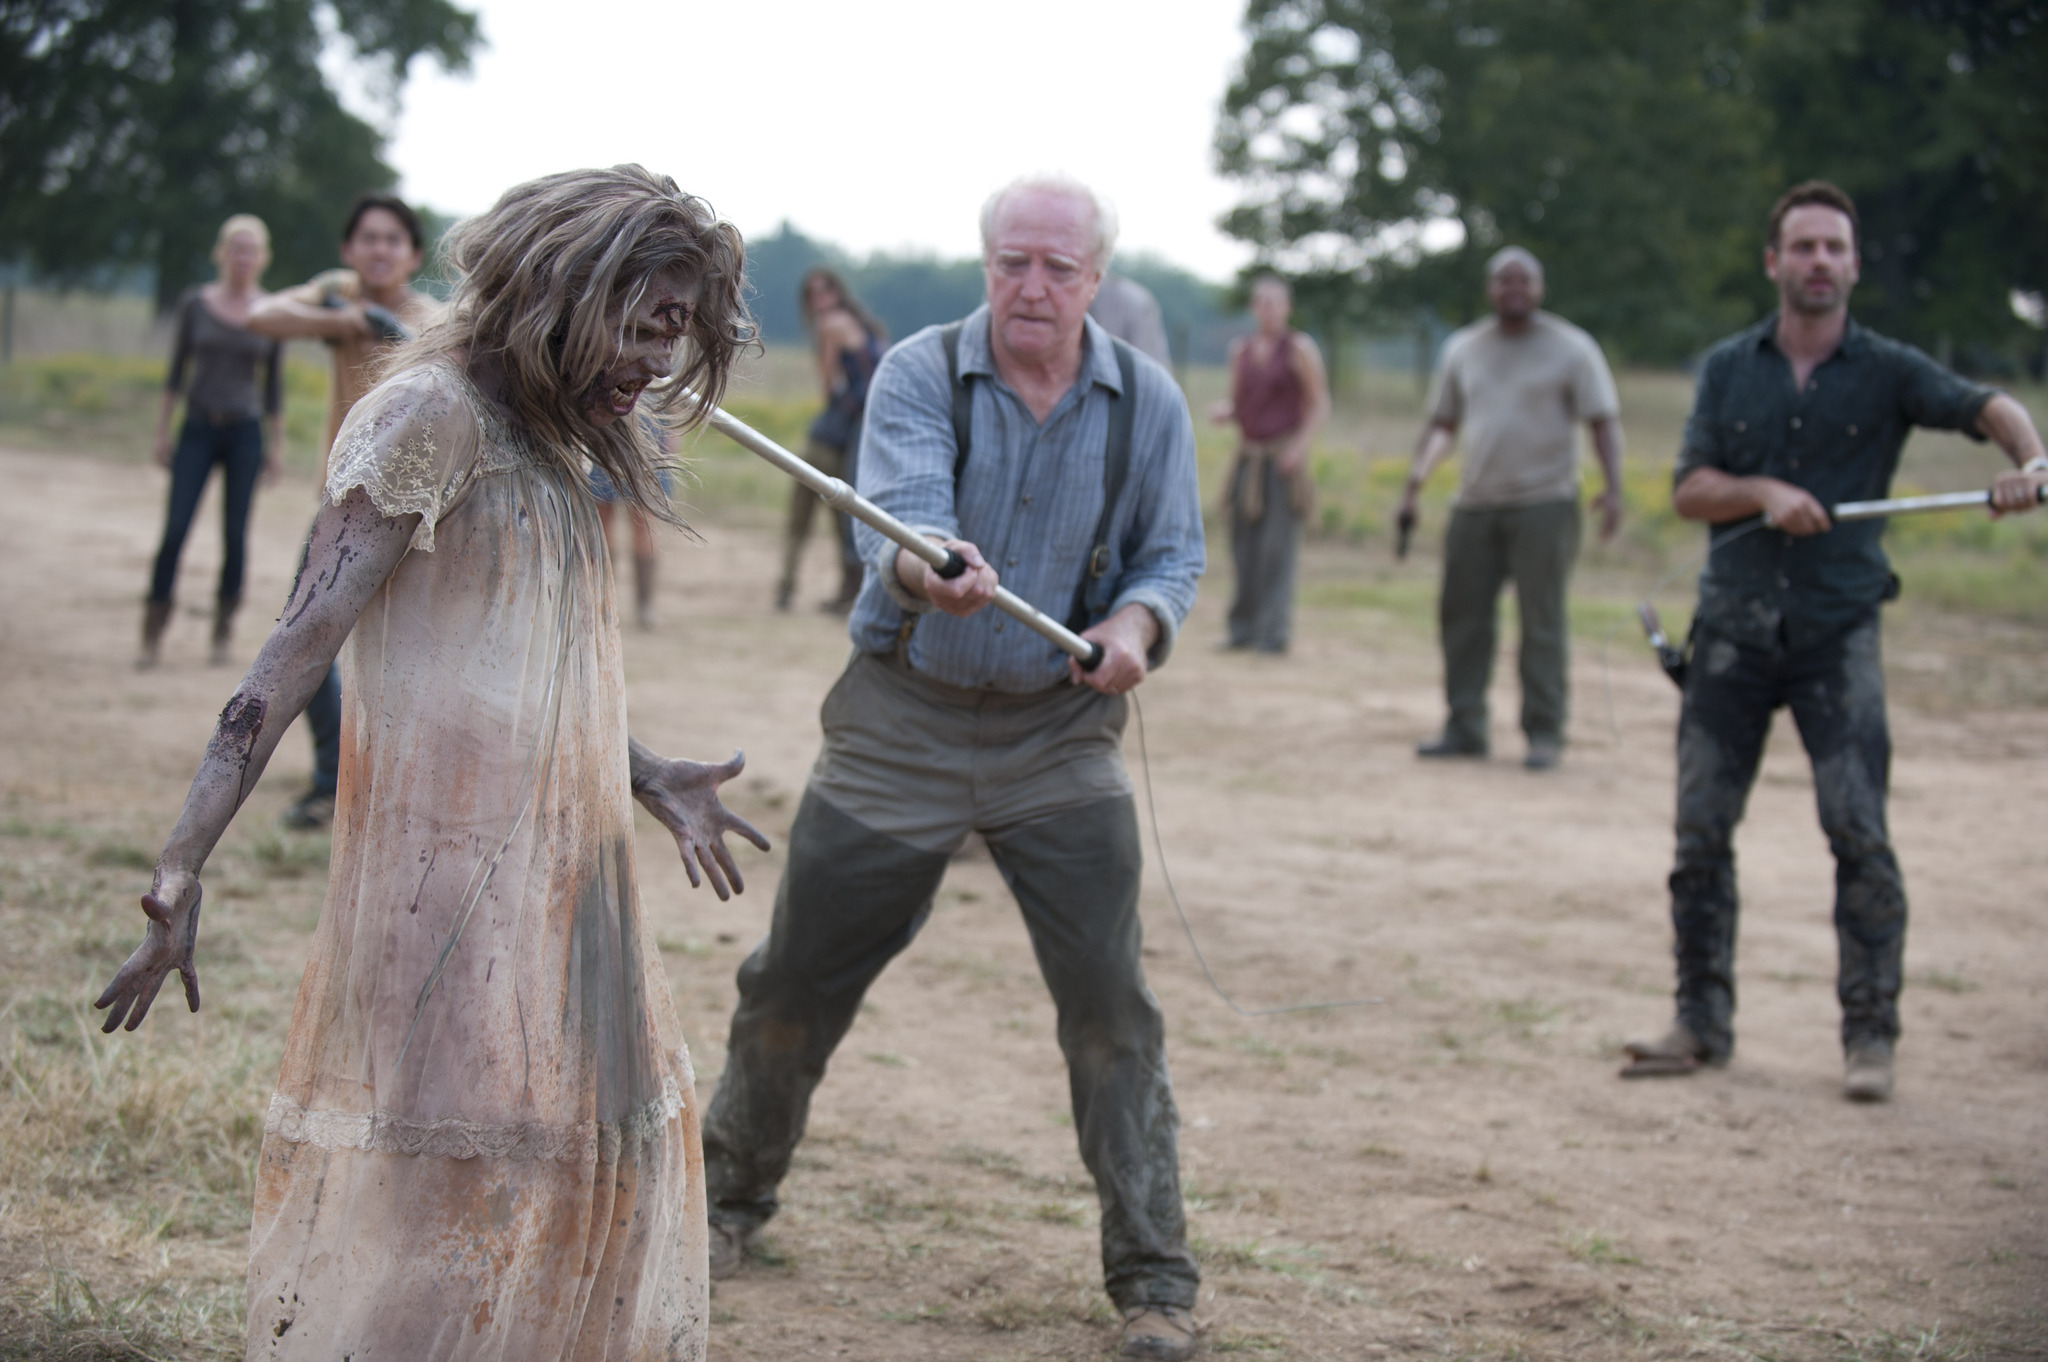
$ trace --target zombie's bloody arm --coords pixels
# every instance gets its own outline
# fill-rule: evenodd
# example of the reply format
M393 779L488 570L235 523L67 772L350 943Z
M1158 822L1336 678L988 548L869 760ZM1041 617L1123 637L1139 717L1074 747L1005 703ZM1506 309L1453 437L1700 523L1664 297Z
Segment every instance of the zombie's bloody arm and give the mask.
M767 852L771 843L747 821L727 810L718 797L718 787L739 774L745 766L743 752L724 764L708 765L681 759L664 759L629 735L629 758L633 795L674 835L693 888L701 885L700 868L721 900L744 890L743 879L722 837L727 832L735 833Z
M256 781L286 728L308 703L360 614L406 552L421 516L385 517L359 487L338 504L324 506L315 520L304 559L283 615L224 709L178 820L158 860L151 892L141 900L149 921L144 940L94 1005L110 1010L104 1029L139 1026L169 972L182 974L189 1008L198 1010L199 994L193 956L201 896L199 872Z

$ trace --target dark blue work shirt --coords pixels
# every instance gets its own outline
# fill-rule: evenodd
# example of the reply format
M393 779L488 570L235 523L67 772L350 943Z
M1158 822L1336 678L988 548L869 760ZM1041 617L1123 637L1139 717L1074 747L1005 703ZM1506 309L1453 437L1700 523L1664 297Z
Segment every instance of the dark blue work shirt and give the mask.
M1775 343L1776 314L1715 346L1702 366L1694 404L1674 472L1674 488L1696 468L1711 467L1736 477L1769 476L1809 491L1823 506L1886 497L1906 438L1912 426L1957 430L1981 441L1976 419L1996 390L1969 383L1910 345L1869 332L1850 319L1839 351L1815 368L1804 391L1795 391L1791 364ZM1716 632L1751 646L1808 646L1834 638L1870 614L1889 593L1890 567L1881 543L1885 521L1838 524L1824 533L1799 539L1768 527L1745 534L1712 551L1700 575L1697 620Z

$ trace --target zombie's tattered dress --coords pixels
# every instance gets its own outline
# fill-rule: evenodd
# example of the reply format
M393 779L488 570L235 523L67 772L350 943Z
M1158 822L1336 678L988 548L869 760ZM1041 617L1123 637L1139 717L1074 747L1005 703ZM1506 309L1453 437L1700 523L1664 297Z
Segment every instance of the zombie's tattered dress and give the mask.
M389 1362L435 1359L698 1359L704 1351L707 1274L701 1154L692 1076L659 958L644 930L635 883L624 689L612 586L593 505L578 479L530 455L455 371L431 364L394 376L361 401L338 436L325 495L336 502L360 486L386 515L421 514L411 549L364 613L342 655L342 757L329 890L297 1001L258 1168L252 1233L248 1357Z

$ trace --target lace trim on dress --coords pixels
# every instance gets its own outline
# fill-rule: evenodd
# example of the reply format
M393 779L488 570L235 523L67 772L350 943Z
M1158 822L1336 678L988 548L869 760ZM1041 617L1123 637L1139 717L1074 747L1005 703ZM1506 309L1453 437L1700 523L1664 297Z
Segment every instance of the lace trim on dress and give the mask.
M327 1150L347 1149L425 1157L463 1159L480 1157L557 1161L574 1164L617 1163L625 1146L653 1142L684 1107L680 1087L673 1077L664 1079L662 1095L619 1122L585 1121L563 1126L543 1123L491 1124L448 1118L431 1121L409 1119L381 1110L365 1113L308 1109L281 1093L274 1093L264 1124L265 1133L292 1143L308 1143Z
M362 486L380 513L389 519L415 513L422 516L409 546L426 553L434 549L436 522L443 506L449 502L470 472L467 467L457 470L443 482L438 473L438 449L430 427L417 436L388 445L382 444L383 422L370 422L356 432L334 458L324 491L330 504L339 504L353 487Z

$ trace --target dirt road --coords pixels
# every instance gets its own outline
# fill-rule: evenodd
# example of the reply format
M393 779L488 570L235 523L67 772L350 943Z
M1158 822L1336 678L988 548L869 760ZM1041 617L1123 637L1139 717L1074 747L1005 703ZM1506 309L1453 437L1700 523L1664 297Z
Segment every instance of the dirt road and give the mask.
M1274 1357L1987 1358L2048 1356L2048 1043L2041 940L2048 711L1896 704L1893 822L1913 901L1898 1099L1870 1109L1841 1101L1827 860L1802 754L1782 722L1742 833L1741 1035L1734 1065L1687 1081L1627 1085L1615 1080L1618 1041L1669 1019L1666 903L1675 693L1631 643L1617 650L1610 731L1594 649L1579 648L1573 746L1556 774L1521 770L1511 683L1496 691L1495 761L1444 768L1417 764L1410 749L1438 721L1437 660L1413 617L1334 604L1304 610L1296 653L1283 662L1214 653L1228 570L1218 563L1173 663L1143 689L1160 828L1185 909L1220 980L1248 1007L1370 995L1371 1006L1258 1019L1236 1015L1207 987L1150 863L1146 964L1167 1016L1210 1351ZM133 904L235 672L205 668L202 620L181 614L159 673L128 666L162 490L156 471L88 458L0 454L0 984L0 1048L24 1075L3 1093L17 1145L40 1129L25 1104L73 1090L83 1122L148 1072L191 1075L176 1118L241 1159L253 1145L236 1112L259 1113L320 893L319 849L271 831L309 766L303 738L291 734L209 875L208 1013L162 1006L142 1034L99 1049L70 1023L139 930ZM832 1066L762 1263L716 1292L714 1357L1094 1358L1114 1336L1096 1259L1093 1194L1075 1152L1049 1006L1013 907L990 862L957 863L924 936L883 979ZM627 639L633 730L660 751L750 758L736 803L780 841L816 747L816 708L847 647L833 620L766 611L774 542L763 524L707 524L704 546L668 545L658 632ZM0 1164L0 1262L23 1282L13 1327L57 1330L39 1274L74 1273L106 1298L164 1277L229 1301L240 1289L233 1161L202 1203L198 1155L168 1146L119 1166L58 1134ZM733 999L732 972L765 923L780 860L742 850L749 891L729 905L689 890L666 835L642 816L644 888L708 1100ZM288 485L259 501L243 664L286 585L312 494ZM211 504L189 549L182 598L198 603L218 551ZM1366 570L1356 550L1312 552L1311 584L1347 582ZM197 1357L232 1337L231 1320L178 1346ZM829 586L821 543L809 598Z

